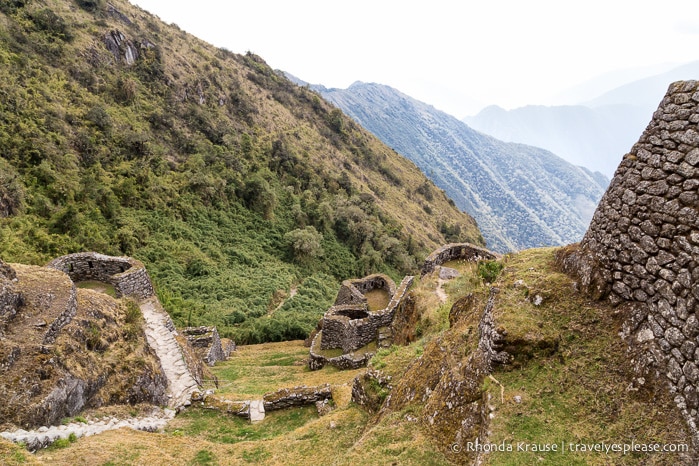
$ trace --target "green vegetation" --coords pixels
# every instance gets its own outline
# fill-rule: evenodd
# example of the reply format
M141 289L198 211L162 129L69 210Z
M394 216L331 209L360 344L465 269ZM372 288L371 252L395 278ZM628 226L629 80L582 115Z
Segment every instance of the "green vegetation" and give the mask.
M77 288L89 289L100 292L104 293L112 297L116 297L116 292L115 287L111 285L103 282L95 281L84 281L76 283Z
M254 55L237 55L204 43L122 1L106 2L98 0L65 0L0 1L0 257L11 262L42 264L62 254L86 250L137 257L147 265L161 300L177 325L217 325L221 334L245 343L306 337L329 304L339 281L379 271L398 278L415 268L429 251L447 240L480 241L474 221L461 212L410 163L385 146L308 89L295 86ZM265 316L274 297L301 282L299 293L270 318ZM125 62L126 46L138 56L131 66ZM116 50L112 45L117 30L124 36Z
M479 276L482 278L485 283L493 283L503 268L504 264L498 261L480 261L478 265L477 271Z
M491 395L496 407L495 417L492 422L490 442L545 444L648 443L674 444L687 442L685 427L662 383L653 389L649 379L641 390L631 389L634 376L625 344L618 335L624 316L601 303L591 303L572 291L570 278L556 271L553 264L555 248L523 251L506 261L506 267L497 285L500 289L495 311L495 318L499 326L507 332L506 350L513 355L512 363L498 369L493 376L505 387L502 399L499 385L487 381L485 388ZM550 465L671 464L680 462L673 453L637 453L627 454L566 451L564 455L560 452L497 452L489 455L486 465L528 465L540 461ZM538 305L533 304L531 297L541 295L544 300Z

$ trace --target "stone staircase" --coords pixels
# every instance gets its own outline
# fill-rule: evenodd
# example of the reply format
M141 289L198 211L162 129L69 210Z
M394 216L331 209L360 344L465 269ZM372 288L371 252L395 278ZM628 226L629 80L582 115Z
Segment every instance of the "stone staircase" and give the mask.
M190 405L192 392L197 391L199 387L185 362L180 346L175 337L177 333L169 316L163 309L155 296L141 302L140 307L146 322L145 331L149 345L154 349L159 359L168 382L169 407L174 409Z

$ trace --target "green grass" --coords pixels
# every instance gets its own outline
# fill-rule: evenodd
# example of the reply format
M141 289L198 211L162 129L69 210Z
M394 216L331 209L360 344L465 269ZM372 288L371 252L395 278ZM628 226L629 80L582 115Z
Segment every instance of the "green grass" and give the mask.
M602 304L589 302L572 291L570 278L553 270L553 249L524 251L509 259L497 285L501 290L497 300L495 315L498 325L507 332L508 350L515 356L513 363L497 370L494 376L505 388L503 402L500 398L500 386L486 380L486 389L492 396L496 409L489 442L512 444L523 442L544 445L611 443L682 443L686 441L682 420L675 415L672 401L662 388L650 399L647 394L627 390L633 376L626 355L626 347L617 334L622 323L620 315ZM528 465L541 461L550 465L669 464L677 460L673 454L662 455L576 452L496 452L488 456L487 465ZM545 298L538 307L531 302L536 294ZM516 280L524 280L524 285L513 286ZM514 396L521 397L521 404L514 401ZM554 350L550 346L553 341L557 345Z
M107 283L96 281L86 281L76 282L76 287L86 289L88 289L104 293L112 297L116 298L116 291L113 285Z
M266 416L264 422L252 423L242 418L231 416L214 411L199 409L191 409L182 414L179 419L177 431L186 436L203 438L210 442L222 444L233 444L241 442L260 441L269 439L286 434L295 429L318 417L314 406L269 412Z
M388 292L382 289L373 289L364 294L367 299L368 311L378 311L386 308L389 303L389 297Z
M414 165L394 152L308 89L294 85L253 54L238 55L210 46L121 0L112 3L133 22L126 24L108 12L106 2L95 2L94 12L78 7L70 0L48 0L40 2L0 2L3 22L0 37L0 198L12 213L0 221L0 257L9 262L44 264L57 256L85 250L114 255L129 255L145 262L159 297L177 325L217 325L220 334L244 344L305 338L330 303L340 281L380 271L396 278L415 271L425 255L445 241L438 224L460 232L458 240L482 242L473 219L453 206ZM114 60L109 50L93 45L117 27L131 41L152 41L133 66L105 66ZM270 317L266 315L275 297L300 282L299 294ZM194 98L193 87L201 87L201 94Z

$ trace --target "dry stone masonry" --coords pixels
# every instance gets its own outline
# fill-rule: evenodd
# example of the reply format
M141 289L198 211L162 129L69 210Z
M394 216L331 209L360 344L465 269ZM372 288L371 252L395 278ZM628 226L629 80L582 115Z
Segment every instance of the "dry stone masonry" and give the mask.
M117 297L130 296L140 299L148 298L154 295L153 286L143 263L130 257L114 257L92 252L86 252L67 255L53 260L46 266L65 272L75 282L94 280L108 283L114 286Z
M192 346L197 352L205 363L212 366L217 362L227 360L231 353L235 348L235 343L227 339L222 341L215 326L211 327L202 326L200 327L188 327L183 329L182 332Z
M469 243L451 243L441 247L433 252L426 258L421 270L421 277L434 271L436 267L453 260L462 259L475 262L482 260L494 260L499 258L499 255L488 250Z
M597 299L607 299L613 304L632 303L634 310L626 333L637 342L654 343L661 349L659 366L663 367L676 402L694 435L695 441L699 440L697 425L699 416L699 271L699 81L685 81L672 84L641 138L623 159L595 214L588 231L577 249L564 251L558 258L565 269L577 275L580 288Z
M21 294L15 288L15 284L17 279L15 271L0 259L0 338L4 333L4 329L8 322L16 316L18 308L22 302Z
M398 287L388 276L381 274L373 274L362 279L348 280L344 281L338 293L335 303L324 315L322 321L322 331L316 335L311 345L309 367L313 370L320 369L327 363L343 369L357 368L365 365L374 353L354 354L355 351L380 338L386 339L381 330L389 329L394 316L408 289L413 283L414 277L406 276ZM376 311L369 310L365 294L376 289L386 290L390 300L386 308ZM343 354L329 359L315 350L341 349Z

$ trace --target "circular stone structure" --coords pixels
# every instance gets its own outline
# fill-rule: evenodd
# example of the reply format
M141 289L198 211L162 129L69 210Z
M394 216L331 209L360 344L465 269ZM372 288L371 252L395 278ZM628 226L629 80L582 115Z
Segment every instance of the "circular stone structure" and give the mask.
M441 247L433 252L426 258L421 270L421 277L434 271L436 267L453 260L462 259L469 261L476 262L483 260L496 260L502 257L498 254L470 243L451 243Z
M139 299L144 299L154 295L154 288L143 263L130 257L118 257L105 255L94 252L84 252L65 255L48 262L47 267L62 271L68 275L74 283L89 280L94 280L110 284L114 286L117 297L127 296Z

